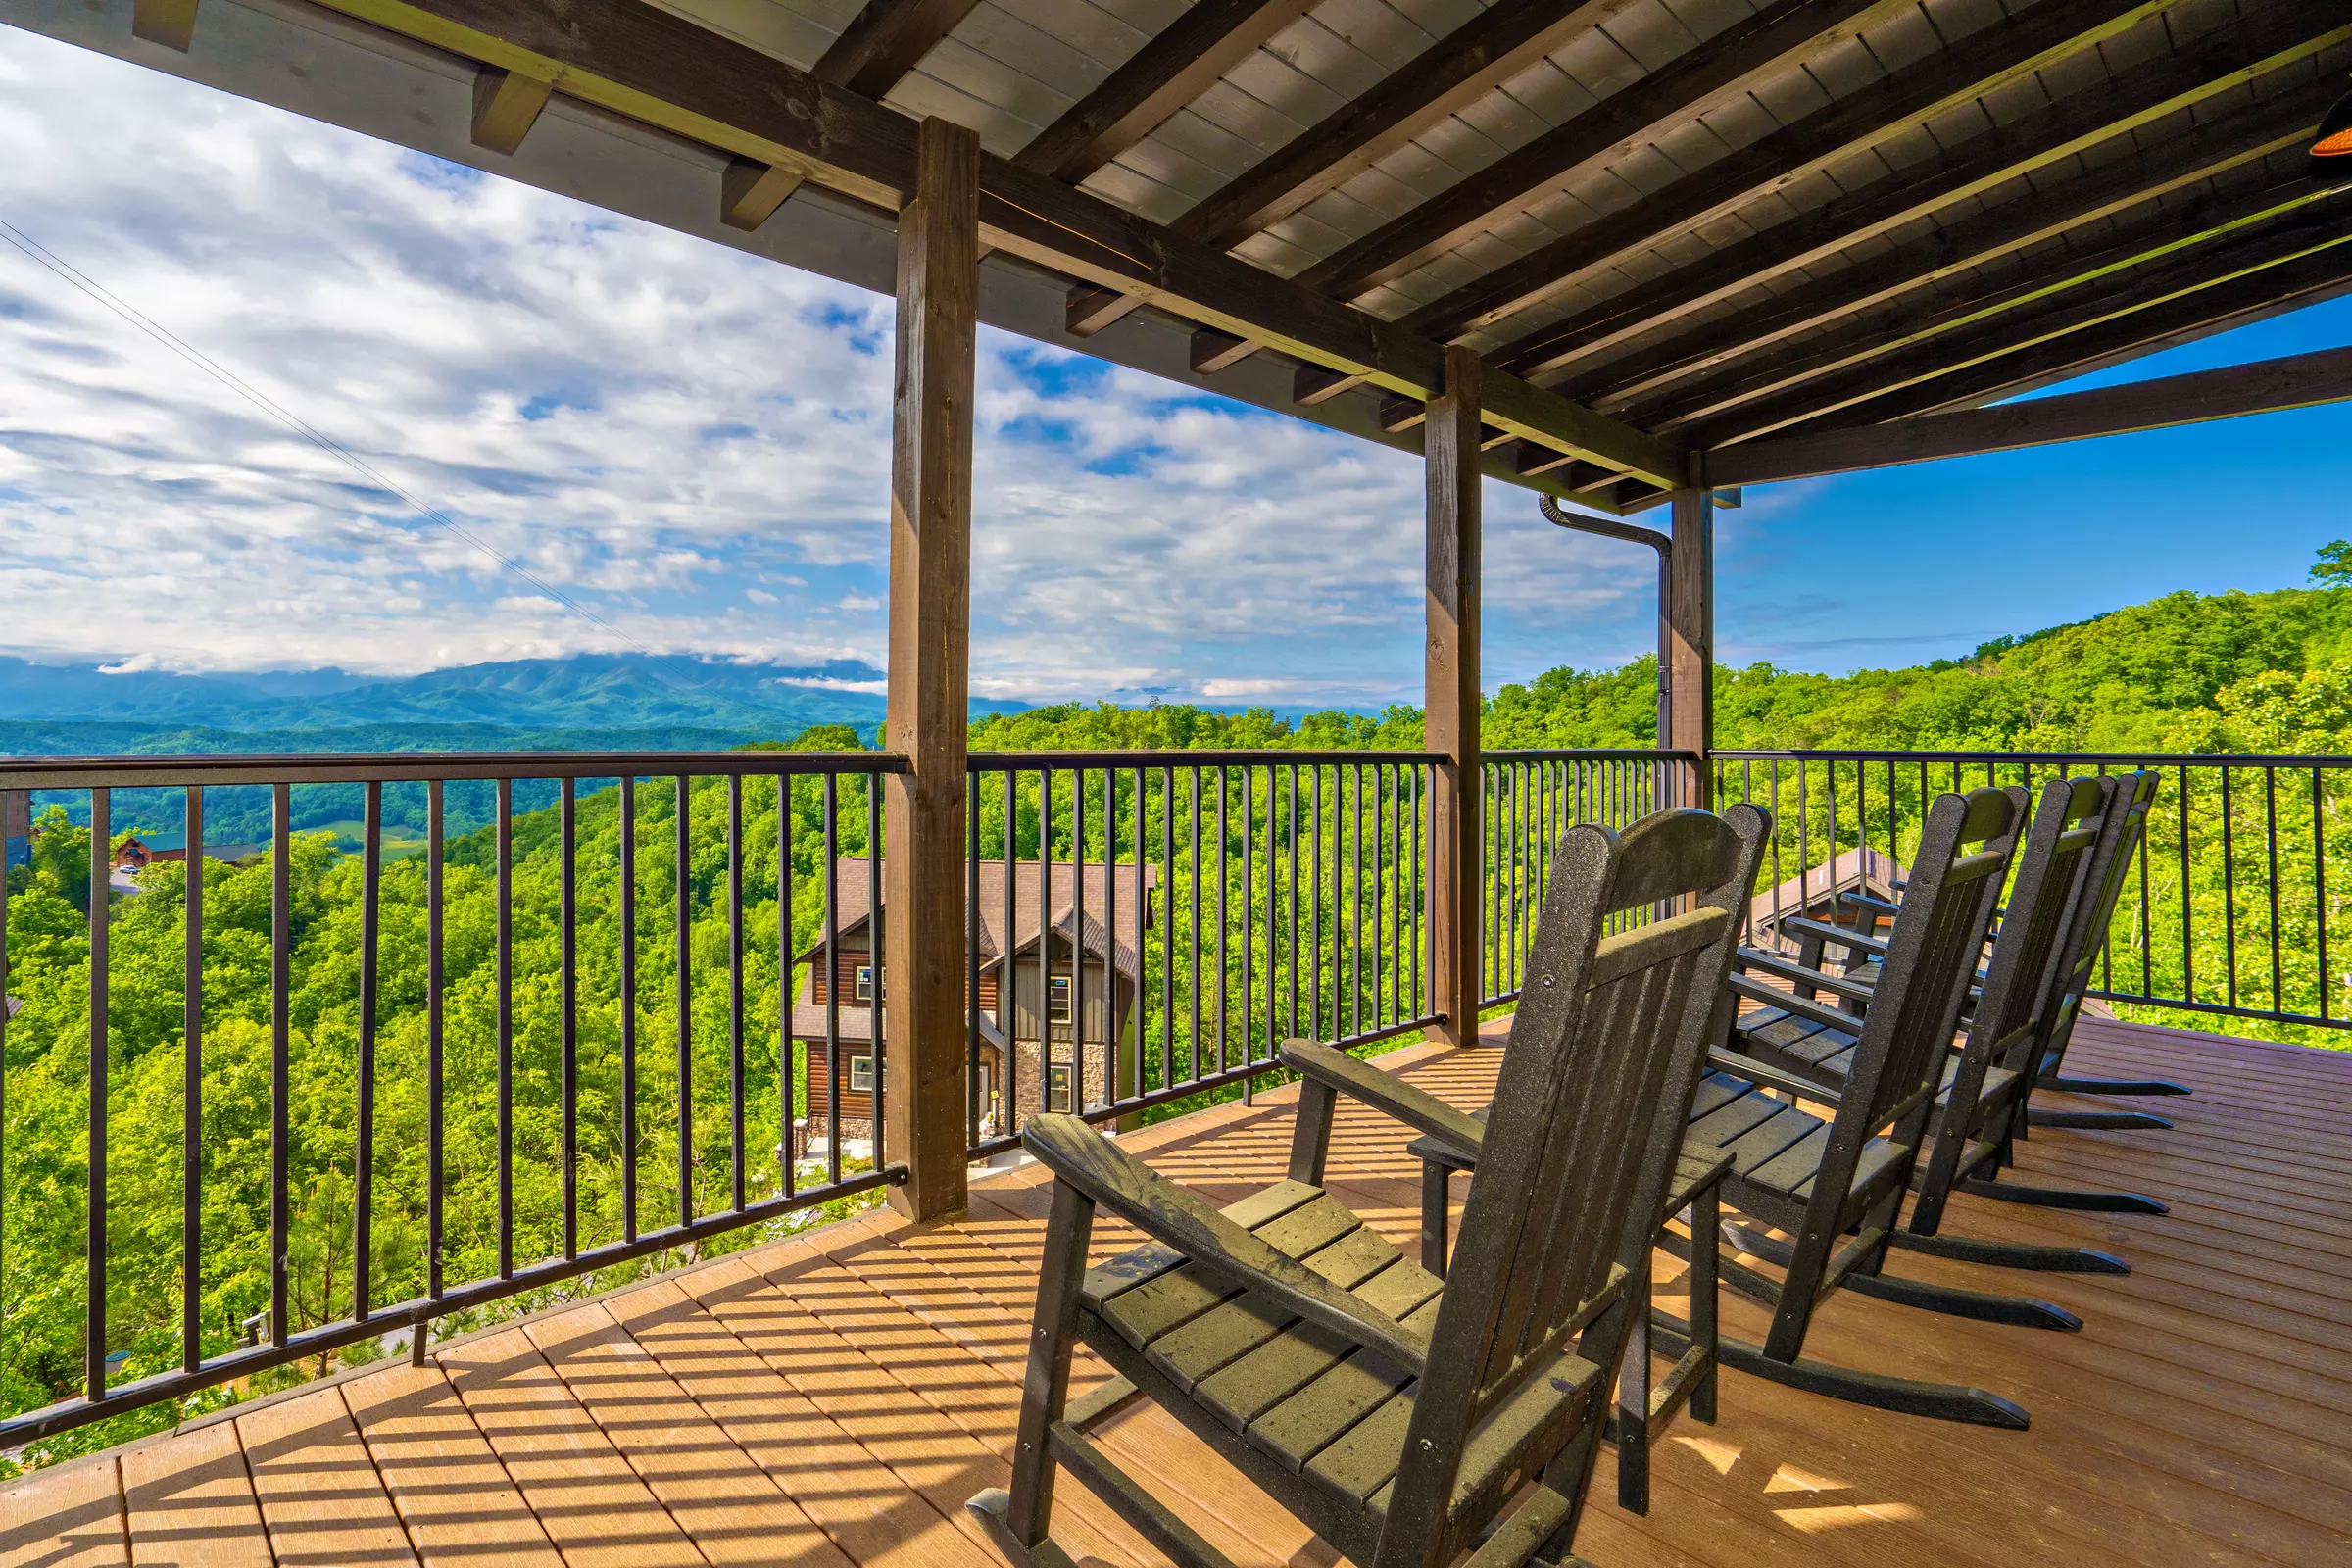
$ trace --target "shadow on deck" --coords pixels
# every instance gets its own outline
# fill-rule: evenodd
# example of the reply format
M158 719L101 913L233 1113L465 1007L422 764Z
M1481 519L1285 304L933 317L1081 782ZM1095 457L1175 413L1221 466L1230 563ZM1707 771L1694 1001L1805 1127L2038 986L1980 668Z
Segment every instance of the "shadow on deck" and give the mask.
M0 1494L0 1565L418 1564L643 1568L742 1563L982 1568L998 1562L960 1507L975 1490L1004 1484L1047 1198L1033 1169L978 1185L965 1222L914 1230L874 1215L444 1347L427 1369L371 1370L34 1476ZM1578 1549L1604 1568L1850 1564L2345 1564L2352 1548L2352 1054L2087 1020L2078 1034L2073 1070L2185 1080L2196 1096L2162 1104L2173 1132L2036 1134L2023 1152L2027 1179L2145 1191L2173 1205L2164 1218L2071 1214L1959 1200L1956 1231L2110 1249L2135 1264L2130 1278L2009 1274L1992 1287L2045 1296L2083 1316L2079 1336L1973 1324L1842 1294L1824 1310L1808 1353L1899 1374L1973 1382L2023 1402L2034 1419L2024 1435L1955 1427L1856 1408L1725 1372L1719 1426L1680 1422L1657 1448L1651 1516L1619 1513L1605 1457ZM1327 1565L1337 1555L1148 1403L1105 1425L1103 1439L1242 1565ZM1223 1202L1279 1175L1292 1115L1287 1090L1157 1126L1126 1141L1162 1170ZM1402 1246L1416 1236L1418 1177L1395 1123L1344 1108L1330 1177L1347 1200ZM1110 1568L1149 1568L1162 1560L1077 1486L1068 1486L1065 1541ZM1386 1061L1464 1105L1486 1098L1498 1054L1414 1047ZM1898 1252L1895 1271L1984 1286L1989 1272ZM1726 1329L1761 1338L1761 1313L1727 1294ZM1098 1223L1101 1252L1133 1245L1122 1226ZM1082 1357L1074 1391L1104 1375Z

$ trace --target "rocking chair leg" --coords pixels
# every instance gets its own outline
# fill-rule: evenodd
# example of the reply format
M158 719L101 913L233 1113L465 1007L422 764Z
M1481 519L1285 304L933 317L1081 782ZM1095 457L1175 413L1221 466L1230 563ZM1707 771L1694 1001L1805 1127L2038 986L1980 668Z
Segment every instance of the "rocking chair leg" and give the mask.
M1079 1298L1095 1203L1065 1180L1053 1188L1033 1336L1028 1356L1009 1492L992 1488L975 1495L966 1504L1005 1555L1025 1568L1056 1568L1070 1560L1050 1539L1055 1464L1052 1431L1064 1418Z
M1450 1169L1435 1160L1423 1160L1421 1206L1422 1210L1421 1239L1422 1268L1439 1279L1446 1278L1449 1241L1450 1196Z
M1962 1182L1961 1190L1977 1196L2022 1204L2078 1210L2160 1215L2169 1213L2169 1206L2154 1199L2135 1194L2099 1191L2044 1188L2002 1180L1973 1179Z
M1984 1321L2063 1332L2079 1332L2082 1320L2064 1308L2037 1299L1987 1294L1886 1275L1858 1272L1848 1274L1839 1284L1856 1293L1929 1310ZM1740 1250L1787 1266L1794 1251L1791 1246L1734 1222L1723 1227L1726 1236ZM1743 1294L1760 1295L1746 1282L1763 1278L1734 1261L1723 1264L1725 1279Z
M2058 1272L2127 1275L2132 1272L2128 1262L2093 1249L2003 1243L1938 1235L1922 1235L1905 1229L1891 1235L1891 1245L1903 1250L1995 1266Z
M1648 1468L1650 1390L1649 1300L1652 1271L1645 1263L1636 1278L1627 1283L1625 1298L1632 1306L1618 1379L1615 1430L1618 1469L1618 1506L1641 1517L1648 1512Z
M1720 1233L1719 1191L1713 1185L1695 1197L1690 1212L1692 1238L1690 1283L1690 1337L1706 1353L1706 1364L1690 1388L1689 1408L1693 1420L1712 1426L1717 1418L1718 1288Z
M2193 1092L2189 1087L2168 1080L2140 1080L2054 1077L2039 1080L2034 1087L2069 1093L2108 1096L2188 1096Z
M2029 1126L2039 1127L2115 1131L2135 1130L2168 1130L2175 1124L2164 1118L2137 1112L2077 1111L2031 1109L2027 1112Z
M1961 1423L2021 1431L2030 1429L2030 1414L2010 1400L1979 1389L1889 1377L1806 1359L1784 1363L1765 1356L1760 1346L1726 1336L1718 1342L1723 1363L1777 1383L1873 1407ZM1687 1341L1671 1319L1660 1313L1652 1337L1666 1353Z

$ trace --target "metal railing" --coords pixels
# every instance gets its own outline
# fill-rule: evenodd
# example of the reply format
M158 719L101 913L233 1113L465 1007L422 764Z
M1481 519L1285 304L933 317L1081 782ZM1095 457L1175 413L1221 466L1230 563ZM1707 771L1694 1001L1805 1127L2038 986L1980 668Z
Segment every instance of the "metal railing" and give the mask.
M2352 1027L2352 975L2338 976L2334 967L2352 887L2335 867L2352 864L2352 758L2291 755L2248 756L2107 753L1810 751L1719 751L1712 758L1717 802L1752 799L1776 807L1776 834L1762 876L1772 884L1758 914L1774 922L1858 877L1899 878L1927 804L1937 793L1994 784L2036 788L2054 777L2153 768L2161 775L2145 841L2109 927L2094 997L2196 1013L2335 1028Z
M904 759L757 751L716 754L570 754L48 760L0 761L0 820L26 794L36 813L35 869L70 873L72 832L86 832L87 914L36 876L14 901L0 878L0 987L24 1004L0 1009L0 1062L25 1063L8 1083L0 1172L45 1163L47 1183L7 1187L24 1207L0 1216L0 1335L79 1316L78 1345L31 1345L58 1402L0 1418L0 1445L11 1445L405 1330L417 1356L431 1322L903 1179L882 1146L878 1081L870 1169L844 1170L838 1029L810 1068L831 1074L827 1161L806 1181L787 1151L798 1075L787 1040L794 955L815 935L834 973L841 851L878 842L880 779ZM182 871L143 874L134 897L112 897L115 828L179 822ZM240 864L213 860L206 846L259 831ZM361 819L304 832L356 799ZM59 947L78 924L87 956ZM70 1069L86 1037L86 1077Z
M1593 821L1621 830L1657 809L1695 803L1700 776L1696 754L1654 750L1527 750L1490 752L1483 755L1481 809L1482 882L1481 1006L1512 1002L1519 994L1548 880L1552 851L1560 836L1576 823Z
M967 1137L975 1159L1014 1148L1020 1121L1041 1108L1067 1109L1098 1121L1114 1119L1275 1072L1281 1041L1299 1035L1350 1046L1409 1032L1433 1023L1427 909L1431 783L1442 757L1411 752L976 753L969 759ZM1053 1040L1033 999L1068 1016L1066 1044Z

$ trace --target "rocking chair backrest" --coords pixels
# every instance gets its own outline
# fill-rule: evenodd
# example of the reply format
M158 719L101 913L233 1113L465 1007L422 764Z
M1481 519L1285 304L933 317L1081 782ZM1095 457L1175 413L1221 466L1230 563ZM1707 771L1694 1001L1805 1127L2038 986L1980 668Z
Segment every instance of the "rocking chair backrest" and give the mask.
M2062 1054L2092 974L2105 948L2105 938L2142 842L2160 776L2153 770L2145 769L2111 779L2114 788L2084 878L2068 912L2064 938L2053 955L2041 1005L2033 1057Z
M1629 1279L1650 1245L1705 1047L1708 1020L1724 988L1769 822L1763 811L1740 805L1722 817L1690 808L1657 812L1619 836L1593 823L1572 828L1559 843L1455 1255L1437 1320L1377 1564L1446 1562L1516 1484L1497 1474L1495 1494L1456 1488L1466 1445L1477 1423L1571 1351L1611 1367L1624 1338ZM1691 906L1604 940L1608 918L1630 908ZM1532 1476L1551 1454L1522 1455L1513 1468ZM1578 1429L1562 1421L1554 1450Z
M1941 1084L1942 1067L1983 948L2025 811L2024 791L1981 788L1964 797L1945 793L1931 805L1906 891L1894 923L1817 1186L1841 1192L1863 1146L1875 1132L1927 1106Z
M2035 807L1971 1027L1972 1061L1984 1065L2005 1057L2039 1019L2047 995L2047 980L2061 952L2080 893L2091 870L2106 811L2116 793L2116 780L2085 776L2046 782Z

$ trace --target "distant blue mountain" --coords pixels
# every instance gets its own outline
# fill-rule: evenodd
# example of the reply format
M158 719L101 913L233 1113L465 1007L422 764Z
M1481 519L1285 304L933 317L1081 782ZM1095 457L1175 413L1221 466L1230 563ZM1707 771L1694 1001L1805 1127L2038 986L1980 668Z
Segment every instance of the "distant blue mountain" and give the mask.
M845 722L869 735L883 717L882 672L857 660L792 666L641 655L587 655L453 667L396 679L358 676L339 669L190 676L143 669L111 673L96 665L55 664L0 656L0 725L47 721L255 732L405 726L490 726L505 730L694 731L734 733L743 739L789 738L812 724ZM283 749L316 750L316 741Z

